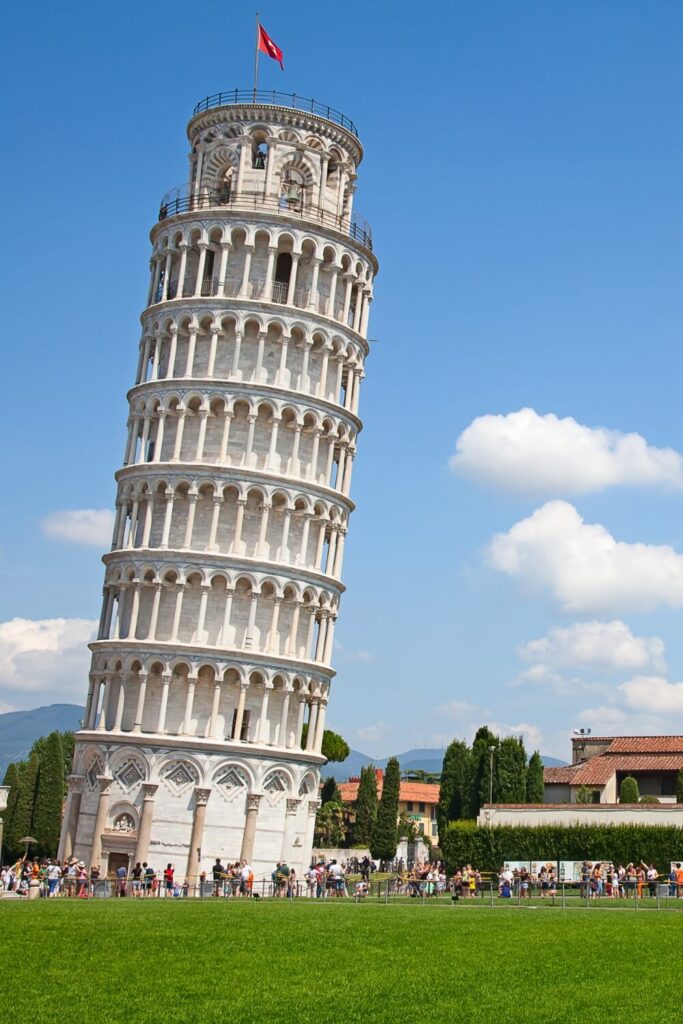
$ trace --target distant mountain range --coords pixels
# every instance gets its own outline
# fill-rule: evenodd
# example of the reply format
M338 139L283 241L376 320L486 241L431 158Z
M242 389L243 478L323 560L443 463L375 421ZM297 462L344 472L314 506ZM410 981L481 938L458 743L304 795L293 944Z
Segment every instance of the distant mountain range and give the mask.
M445 748L412 748L400 754L392 755L397 757L402 770L422 770L428 772L440 773L445 752ZM352 749L347 759L340 763L330 763L323 768L323 776L331 775L338 781L342 781L351 776L358 776L361 768L369 764L373 765L377 768L384 768L389 758L376 759ZM563 766L566 762L547 756L542 755L543 763L547 766Z
M54 731L74 731L79 728L85 712L85 707L71 704L56 704L30 710L11 712L0 714L0 778L3 777L9 763L26 758L35 740Z
M35 740L55 730L64 731L74 731L78 729L85 712L85 707L71 704L56 704L35 709L0 714L0 780L10 762L25 759ZM397 755L402 770L412 769L440 773L445 750L436 748L414 748ZM323 769L323 775L331 775L340 781L359 774L362 767L371 764L378 768L385 768L388 758L376 759L352 749L348 757L343 763L331 763ZM566 763L554 758L543 756L543 762L549 766L560 766Z

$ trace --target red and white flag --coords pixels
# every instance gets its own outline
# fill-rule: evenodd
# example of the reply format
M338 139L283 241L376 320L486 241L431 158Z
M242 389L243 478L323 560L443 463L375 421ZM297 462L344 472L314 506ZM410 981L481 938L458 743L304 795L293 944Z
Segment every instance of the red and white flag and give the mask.
M284 70L283 57L283 52L270 37L262 25L259 24L259 36L258 49L266 54L273 59L279 62L281 69Z

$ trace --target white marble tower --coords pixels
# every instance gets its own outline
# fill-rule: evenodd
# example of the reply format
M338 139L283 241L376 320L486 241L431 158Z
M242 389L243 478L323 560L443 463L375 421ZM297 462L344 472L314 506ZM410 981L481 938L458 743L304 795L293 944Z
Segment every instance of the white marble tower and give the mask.
M310 858L326 708L332 679L333 636L342 592L341 571L351 503L350 491L373 281L377 268L369 230L352 211L361 146L353 123L335 110L292 95L230 92L202 100L188 124L190 183L165 195L152 235L151 279L135 383L129 393L128 438L118 484L113 547L105 557L104 599L98 638L94 643L85 725L78 734L60 850L107 869L146 859L157 869L173 861L178 876L195 877L215 859L248 859L260 878L283 856L301 873Z

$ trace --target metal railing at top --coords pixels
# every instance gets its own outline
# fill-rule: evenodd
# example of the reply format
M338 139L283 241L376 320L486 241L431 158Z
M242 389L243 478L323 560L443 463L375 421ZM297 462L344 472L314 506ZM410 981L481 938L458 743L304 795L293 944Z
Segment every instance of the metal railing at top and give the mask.
M357 138L359 134L354 122L336 109L320 102L297 95L273 90L243 90L236 89L225 92L220 92L204 98L195 105L193 117L200 113L222 106L237 105L268 105L291 108L311 113L342 127Z
M367 222L360 215L354 214L350 220L347 216L334 214L303 199L288 199L284 196L274 197L254 192L235 192L228 189L202 189L198 194L190 194L184 185L165 193L160 205L158 220L162 221L181 213L201 210L230 208L239 211L261 211L283 214L288 217L322 223L348 236L372 251L372 232Z

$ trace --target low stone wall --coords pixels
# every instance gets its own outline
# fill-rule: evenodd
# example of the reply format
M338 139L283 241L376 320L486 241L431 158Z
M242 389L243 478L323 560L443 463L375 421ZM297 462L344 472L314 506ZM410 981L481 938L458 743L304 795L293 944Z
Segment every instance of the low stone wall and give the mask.
M586 825L611 824L668 825L683 826L683 804L574 804L484 805L477 818L477 825L484 826L522 825L526 826L545 825L568 825L581 824Z

